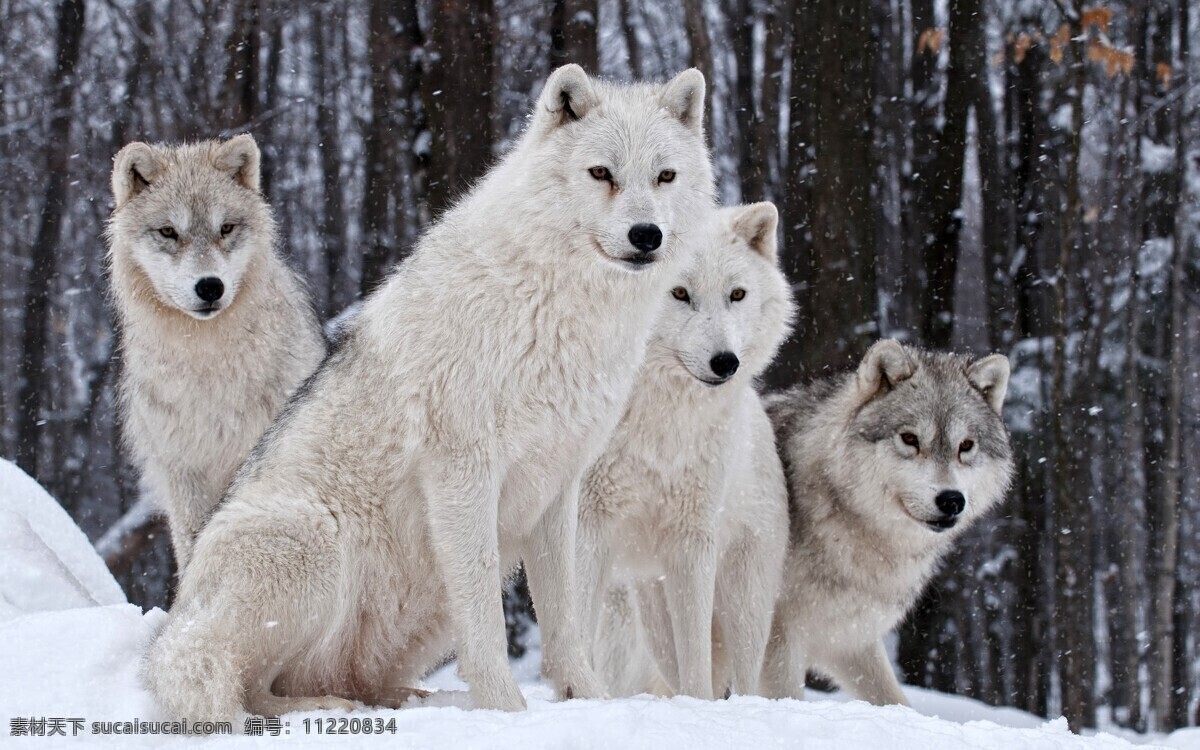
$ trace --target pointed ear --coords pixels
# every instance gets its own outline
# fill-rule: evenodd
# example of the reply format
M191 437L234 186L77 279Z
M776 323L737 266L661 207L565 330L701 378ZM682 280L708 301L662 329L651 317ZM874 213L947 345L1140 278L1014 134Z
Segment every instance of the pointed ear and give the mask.
M1010 376L1010 364L1006 355L994 354L973 362L967 367L966 374L971 385L981 392L989 405L997 414L1001 414Z
M539 97L535 119L543 131L547 132L566 123L583 119L599 102L599 98L586 72L578 64L569 64L556 69L547 80Z
M705 81L703 75L699 70L692 68L681 73L667 83L660 97L660 104L690 129L702 134L705 103Z
M132 142L123 147L114 158L114 166L111 178L111 184L116 207L120 207L145 189L162 174L166 165L152 146L142 142Z
M228 173L238 183L255 192L260 192L260 151L253 137L248 134L241 134L219 145L214 156L215 166L220 170Z
M778 221L778 210L772 202L758 202L736 208L732 224L735 234L745 241L750 248L772 262L776 262L777 250L776 232Z
M860 403L866 403L881 393L891 390L897 385L913 376L917 368L916 362L898 341L891 339L885 339L877 342L869 349L859 366L856 376L856 387Z

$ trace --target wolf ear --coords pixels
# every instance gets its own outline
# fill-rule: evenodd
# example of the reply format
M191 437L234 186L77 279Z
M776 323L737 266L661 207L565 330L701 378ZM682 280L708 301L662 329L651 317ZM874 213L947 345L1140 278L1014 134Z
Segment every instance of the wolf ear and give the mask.
M772 202L758 202L737 208L732 224L735 234L746 242L750 248L772 262L776 262L777 248L776 231L778 223L778 210Z
M698 133L702 133L705 103L705 80L703 74L694 67L679 74L666 84L660 98L661 105L688 128Z
M219 145L214 156L215 166L220 170L229 174L238 183L255 192L260 192L260 151L253 137L248 134L241 134Z
M561 125L582 119L599 103L599 98L586 72L578 64L569 64L556 69L547 80L539 97L535 119L541 126L544 131L549 131Z
M897 385L913 376L916 370L916 364L913 359L899 342L893 339L884 339L873 344L864 357L857 371L856 378L856 385L860 403L865 403L885 391L889 391Z
M973 387L980 391L989 405L997 414L1001 414L1010 377L1010 364L1006 355L994 354L973 362L967 367L966 374L969 381Z
M152 146L143 142L132 142L123 147L114 158L114 166L111 178L111 184L116 207L121 206L147 188L161 175L165 168L165 164Z

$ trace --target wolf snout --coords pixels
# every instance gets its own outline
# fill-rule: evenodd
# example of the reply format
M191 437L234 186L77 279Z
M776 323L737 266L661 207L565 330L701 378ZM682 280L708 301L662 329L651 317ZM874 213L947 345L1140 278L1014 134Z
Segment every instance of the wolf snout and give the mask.
M214 277L205 277L196 282L194 290L197 296L206 303L213 303L219 300L223 296L224 290L224 285L221 279Z
M954 517L960 515L965 508L966 502L965 496L960 492L956 490L946 490L941 492L936 496L935 501L936 506L945 516Z
M631 227L628 234L629 241L636 249L645 254L653 252L661 246L663 235L661 230L657 225L649 223L638 223Z
M738 357L732 352L727 351L719 353L712 357L709 364L713 374L722 381L727 380L735 374L740 364Z

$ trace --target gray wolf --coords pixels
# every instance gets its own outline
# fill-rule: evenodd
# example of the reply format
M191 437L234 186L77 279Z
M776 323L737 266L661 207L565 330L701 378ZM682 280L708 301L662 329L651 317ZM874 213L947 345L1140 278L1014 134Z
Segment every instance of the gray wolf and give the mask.
M641 621L660 672L672 691L710 700L714 694L714 640L723 659L716 667L717 693L756 693L787 541L787 495L771 425L753 385L788 333L793 313L791 290L776 261L777 210L768 202L715 211L711 228L696 228L696 257L666 298L645 361L623 418L603 456L589 472L581 500L578 542L581 588L589 614L589 629L606 620L602 606L621 607L620 592L609 592L609 586L636 588ZM637 657L615 657L610 651L632 642L625 628L601 628L595 660L619 672ZM606 678L613 692L653 690L653 685L634 685L610 671Z
M414 694L411 686L453 650L476 707L519 711L526 704L507 663L501 588L503 577L523 558L543 635L544 670L562 697L600 696L604 692L587 659L577 617L574 559L579 483L618 421L644 355L655 311L686 254L679 236L712 209L713 180L702 128L705 80L693 69L661 85L609 85L570 65L553 72L543 89L527 129L511 152L427 232L413 253L365 303L339 336L340 343L256 449L202 532L181 585L172 620L151 648L143 676L167 711L190 717L354 707L352 701L394 706Z
M802 698L807 668L825 673L858 698L878 704L907 704L881 641L908 611L956 538L1003 498L1014 469L1009 440L1001 415L1009 377L1008 358L994 354L974 361L964 356L916 350L889 339L872 345L855 373L802 385L767 399L789 483L791 540L763 673L763 695Z
M276 228L267 203L259 190L259 150L251 135L241 135L229 140L174 146L129 143L115 156L111 181L116 206L108 225L111 294L118 317L123 364L120 390L125 438L148 492L165 507L178 566L186 568L196 533L231 482L236 471L291 394L316 367L325 353L325 344L306 288L276 250Z

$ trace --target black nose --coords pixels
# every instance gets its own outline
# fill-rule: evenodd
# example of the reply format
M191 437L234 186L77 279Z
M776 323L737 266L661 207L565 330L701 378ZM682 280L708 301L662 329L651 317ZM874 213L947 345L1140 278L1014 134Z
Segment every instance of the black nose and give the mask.
M944 514L948 516L956 516L962 513L965 508L966 500L964 496L961 492L954 490L947 490L939 493L935 499L935 503L938 509Z
M732 376L737 370L740 363L738 357L731 352L721 352L714 356L710 361L710 366L714 374L718 377L724 379Z
M634 247L643 252L648 253L660 248L662 240L662 232L656 224L640 223L632 226L628 234L629 240Z
M211 303L217 301L222 297L224 290L223 282L218 277L206 277L199 280L195 286L195 292L198 297L205 302Z

